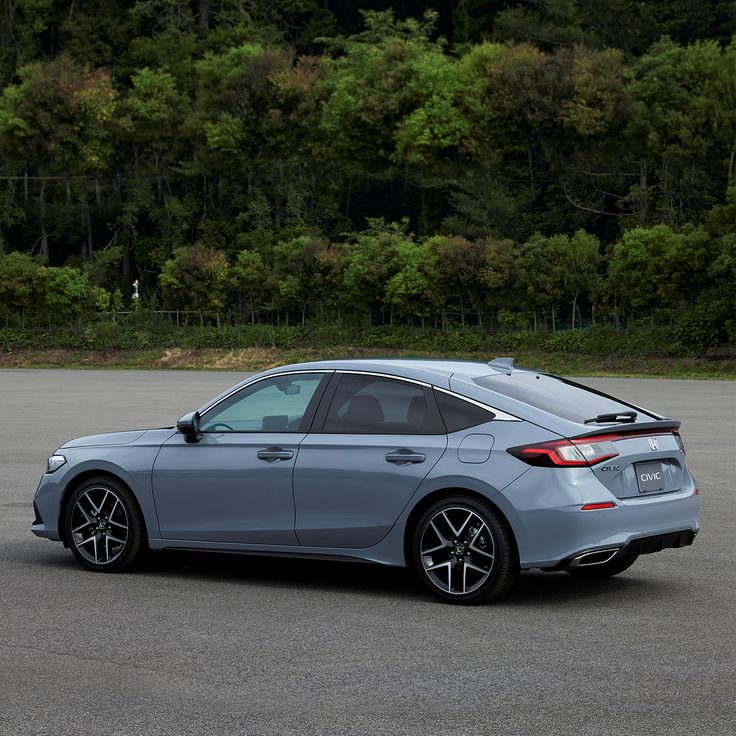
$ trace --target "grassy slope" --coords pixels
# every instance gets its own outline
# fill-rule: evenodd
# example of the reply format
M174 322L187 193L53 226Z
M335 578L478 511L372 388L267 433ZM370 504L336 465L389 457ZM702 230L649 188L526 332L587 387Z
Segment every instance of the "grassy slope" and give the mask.
M417 357L421 356L488 360L499 356L475 352L448 351L441 353L408 351L374 348L363 349L350 345L339 345L327 348L268 348L258 347L235 349L209 348L151 348L139 350L107 350L51 348L47 349L33 348L0 351L0 368L126 368L149 369L195 369L256 371L282 364L317 359L348 357ZM736 368L730 356L682 357L655 355L628 355L622 354L596 355L566 351L543 351L526 348L511 351L519 364L560 374L727 379L736 379Z

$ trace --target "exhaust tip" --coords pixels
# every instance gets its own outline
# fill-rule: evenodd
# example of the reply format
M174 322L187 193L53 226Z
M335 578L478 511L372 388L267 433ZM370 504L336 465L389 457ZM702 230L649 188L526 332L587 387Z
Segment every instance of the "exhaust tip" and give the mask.
M610 549L598 550L581 554L571 560L569 567L582 567L603 564L608 562L619 552L619 548L612 548Z

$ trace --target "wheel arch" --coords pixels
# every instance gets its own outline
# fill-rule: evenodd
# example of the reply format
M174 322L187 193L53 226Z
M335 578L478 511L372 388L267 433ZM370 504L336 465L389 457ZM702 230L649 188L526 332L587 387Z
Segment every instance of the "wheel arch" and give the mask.
M403 541L404 561L408 568L412 568L412 539L417 522L423 513L432 505L444 497L456 495L466 495L486 504L492 508L506 527L513 542L517 559L519 554L518 545L513 527L500 507L489 497L477 491L462 486L449 486L444 488L433 490L422 497L411 510L404 526L404 537Z
M135 493L128 482L119 475L108 469L90 468L81 472L69 480L64 489L60 503L58 520L57 521L59 537L65 547L70 546L66 537L65 525L64 521L70 499L74 491L83 483L92 478L108 478L117 482L124 486L130 493L140 512L146 527L146 538L148 538L148 525L140 503Z

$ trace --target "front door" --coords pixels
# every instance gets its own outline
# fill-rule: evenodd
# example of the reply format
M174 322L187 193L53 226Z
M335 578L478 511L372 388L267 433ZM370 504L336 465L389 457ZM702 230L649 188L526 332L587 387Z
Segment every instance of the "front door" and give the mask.
M187 443L179 432L163 445L153 468L153 489L161 534L164 539L231 543L296 544L292 477L300 443L304 438L326 380L324 372L307 372L272 376L250 384L204 413L201 427L202 437L198 443Z

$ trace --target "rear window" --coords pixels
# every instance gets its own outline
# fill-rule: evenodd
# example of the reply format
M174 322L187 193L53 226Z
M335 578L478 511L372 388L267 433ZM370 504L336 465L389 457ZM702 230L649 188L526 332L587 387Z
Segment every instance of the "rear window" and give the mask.
M488 410L482 408L463 400L436 390L435 395L446 429L450 433L486 423L494 419L495 414Z
M570 421L581 423L602 414L619 413L634 410L640 415L636 419L656 419L656 416L648 414L639 408L565 379L529 372L516 371L509 375L488 375L473 379L476 384L508 397L521 401L531 406Z

